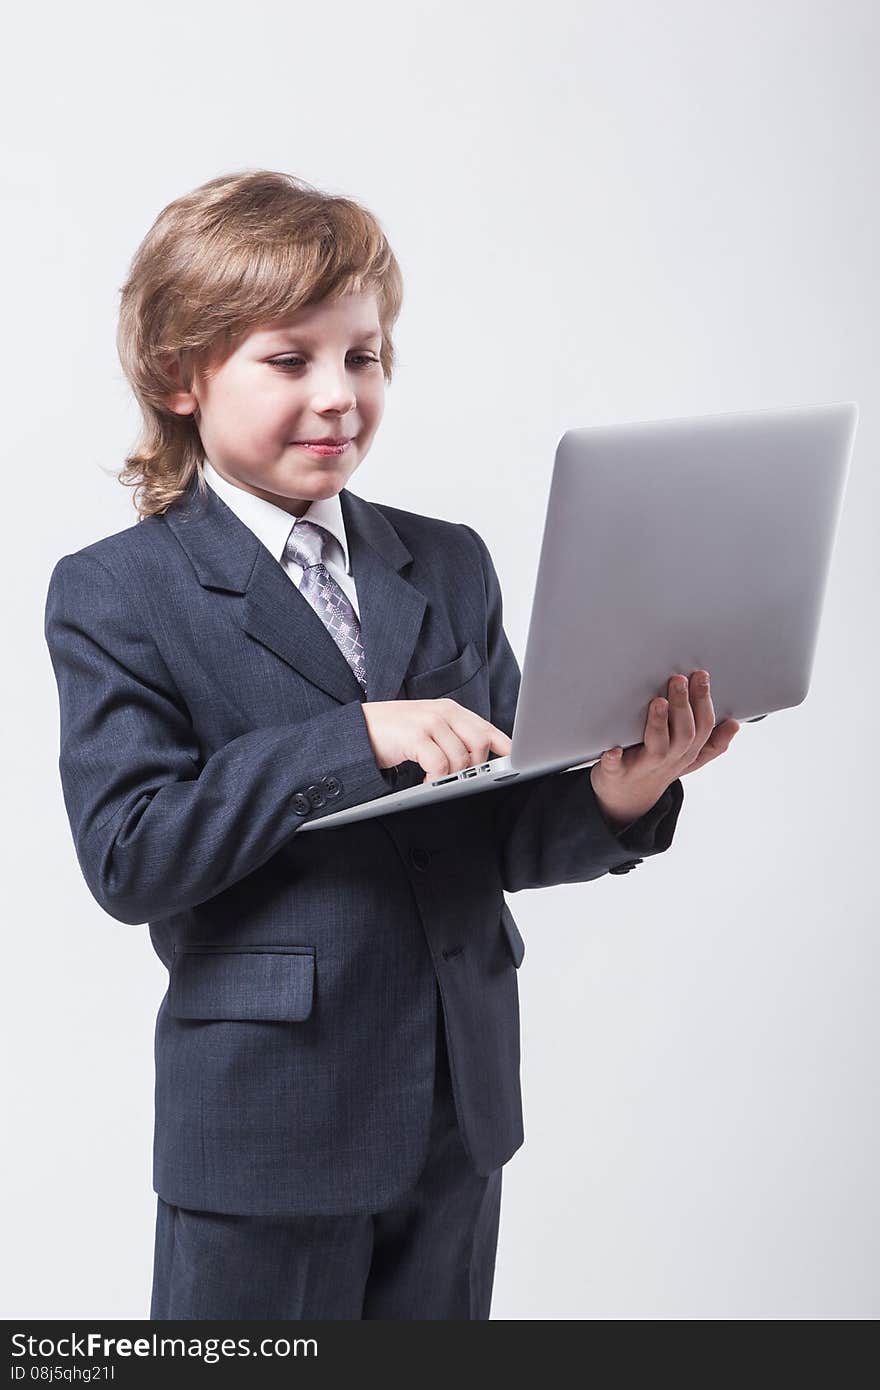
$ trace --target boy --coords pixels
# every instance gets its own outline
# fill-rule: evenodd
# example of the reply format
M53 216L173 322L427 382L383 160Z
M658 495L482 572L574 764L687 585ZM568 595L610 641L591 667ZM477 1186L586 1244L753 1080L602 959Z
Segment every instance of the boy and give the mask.
M60 559L49 582L45 631L60 694L60 775L79 862L93 896L119 922L150 925L151 939L171 978L157 1015L154 1168L157 1214L151 1318L489 1318L504 1164L523 1142L516 971L525 949L503 893L624 872L669 847L682 802L680 777L724 751L737 726L715 723L704 672L675 678L648 716L644 744L583 769L307 836L295 835L303 820L509 751L520 673L503 628L500 584L483 540L469 527L367 502L346 489L380 424L403 288L398 265L374 217L357 205L268 170L217 178L167 206L139 248L121 295L119 354L143 412L144 432L120 479L138 486L139 524Z

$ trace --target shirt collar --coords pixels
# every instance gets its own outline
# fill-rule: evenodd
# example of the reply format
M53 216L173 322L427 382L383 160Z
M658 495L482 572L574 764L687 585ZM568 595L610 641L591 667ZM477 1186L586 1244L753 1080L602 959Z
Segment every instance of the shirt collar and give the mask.
M202 467L205 480L245 525L249 527L280 564L293 526L298 519L280 507L228 481L205 458ZM303 516L327 529L338 543L342 551L344 570L350 574L348 546L340 499L338 494L328 498L312 500Z

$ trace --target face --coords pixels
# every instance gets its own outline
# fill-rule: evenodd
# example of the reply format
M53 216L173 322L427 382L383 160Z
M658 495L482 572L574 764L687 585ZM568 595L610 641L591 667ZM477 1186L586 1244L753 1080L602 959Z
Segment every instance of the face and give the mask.
M364 293L322 303L251 331L221 365L195 374L191 392L178 392L168 403L177 414L194 414L206 455L216 470L230 482L271 502L295 516L302 516L312 501L333 496L342 489L368 451L383 414L385 381L379 354L382 338L375 294ZM341 453L322 453L301 442L341 436L350 441Z

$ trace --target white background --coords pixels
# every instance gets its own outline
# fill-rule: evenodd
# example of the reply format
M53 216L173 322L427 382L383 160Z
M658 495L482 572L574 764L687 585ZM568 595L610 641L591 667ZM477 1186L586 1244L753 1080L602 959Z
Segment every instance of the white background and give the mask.
M153 1021L168 978L143 928L115 923L93 901L78 869L58 783L58 702L42 628L47 580L58 557L136 522L130 492L113 479L135 437L137 413L114 352L118 291L137 243L166 202L217 174L259 166L284 170L364 202L381 220L405 272L406 298L396 334L400 361L377 439L350 486L368 499L472 524L488 541L504 587L507 632L522 661L553 450L563 429L595 423L854 400L861 413L810 693L803 706L742 729L728 755L684 780L685 800L672 850L627 875L517 895L511 902L528 945L520 976L526 1142L505 1169L493 1318L875 1318L878 1314L877 743L878 157L880 12L874 3L698 2L479 4L228 5L211 3L16 8L3 90L3 447L5 939L3 1018L8 1130L2 1171L5 1318L148 1317L155 1203L151 1185Z

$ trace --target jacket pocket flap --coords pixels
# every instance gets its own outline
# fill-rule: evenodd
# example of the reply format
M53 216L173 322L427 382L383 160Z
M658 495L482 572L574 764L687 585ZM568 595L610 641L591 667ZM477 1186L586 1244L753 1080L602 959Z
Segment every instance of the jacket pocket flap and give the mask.
M312 1009L314 986L315 948L310 946L264 946L234 947L223 945L199 944L178 947L173 960L168 995L168 1011L174 1017L188 1019L275 1021L301 1021L308 1018Z
M502 908L501 919L514 962L517 969L521 965L525 951L525 944L511 911L505 901Z
M411 675L404 682L407 698L433 698L457 689L472 677L483 665L483 660L474 642L470 639L458 657L444 665Z

